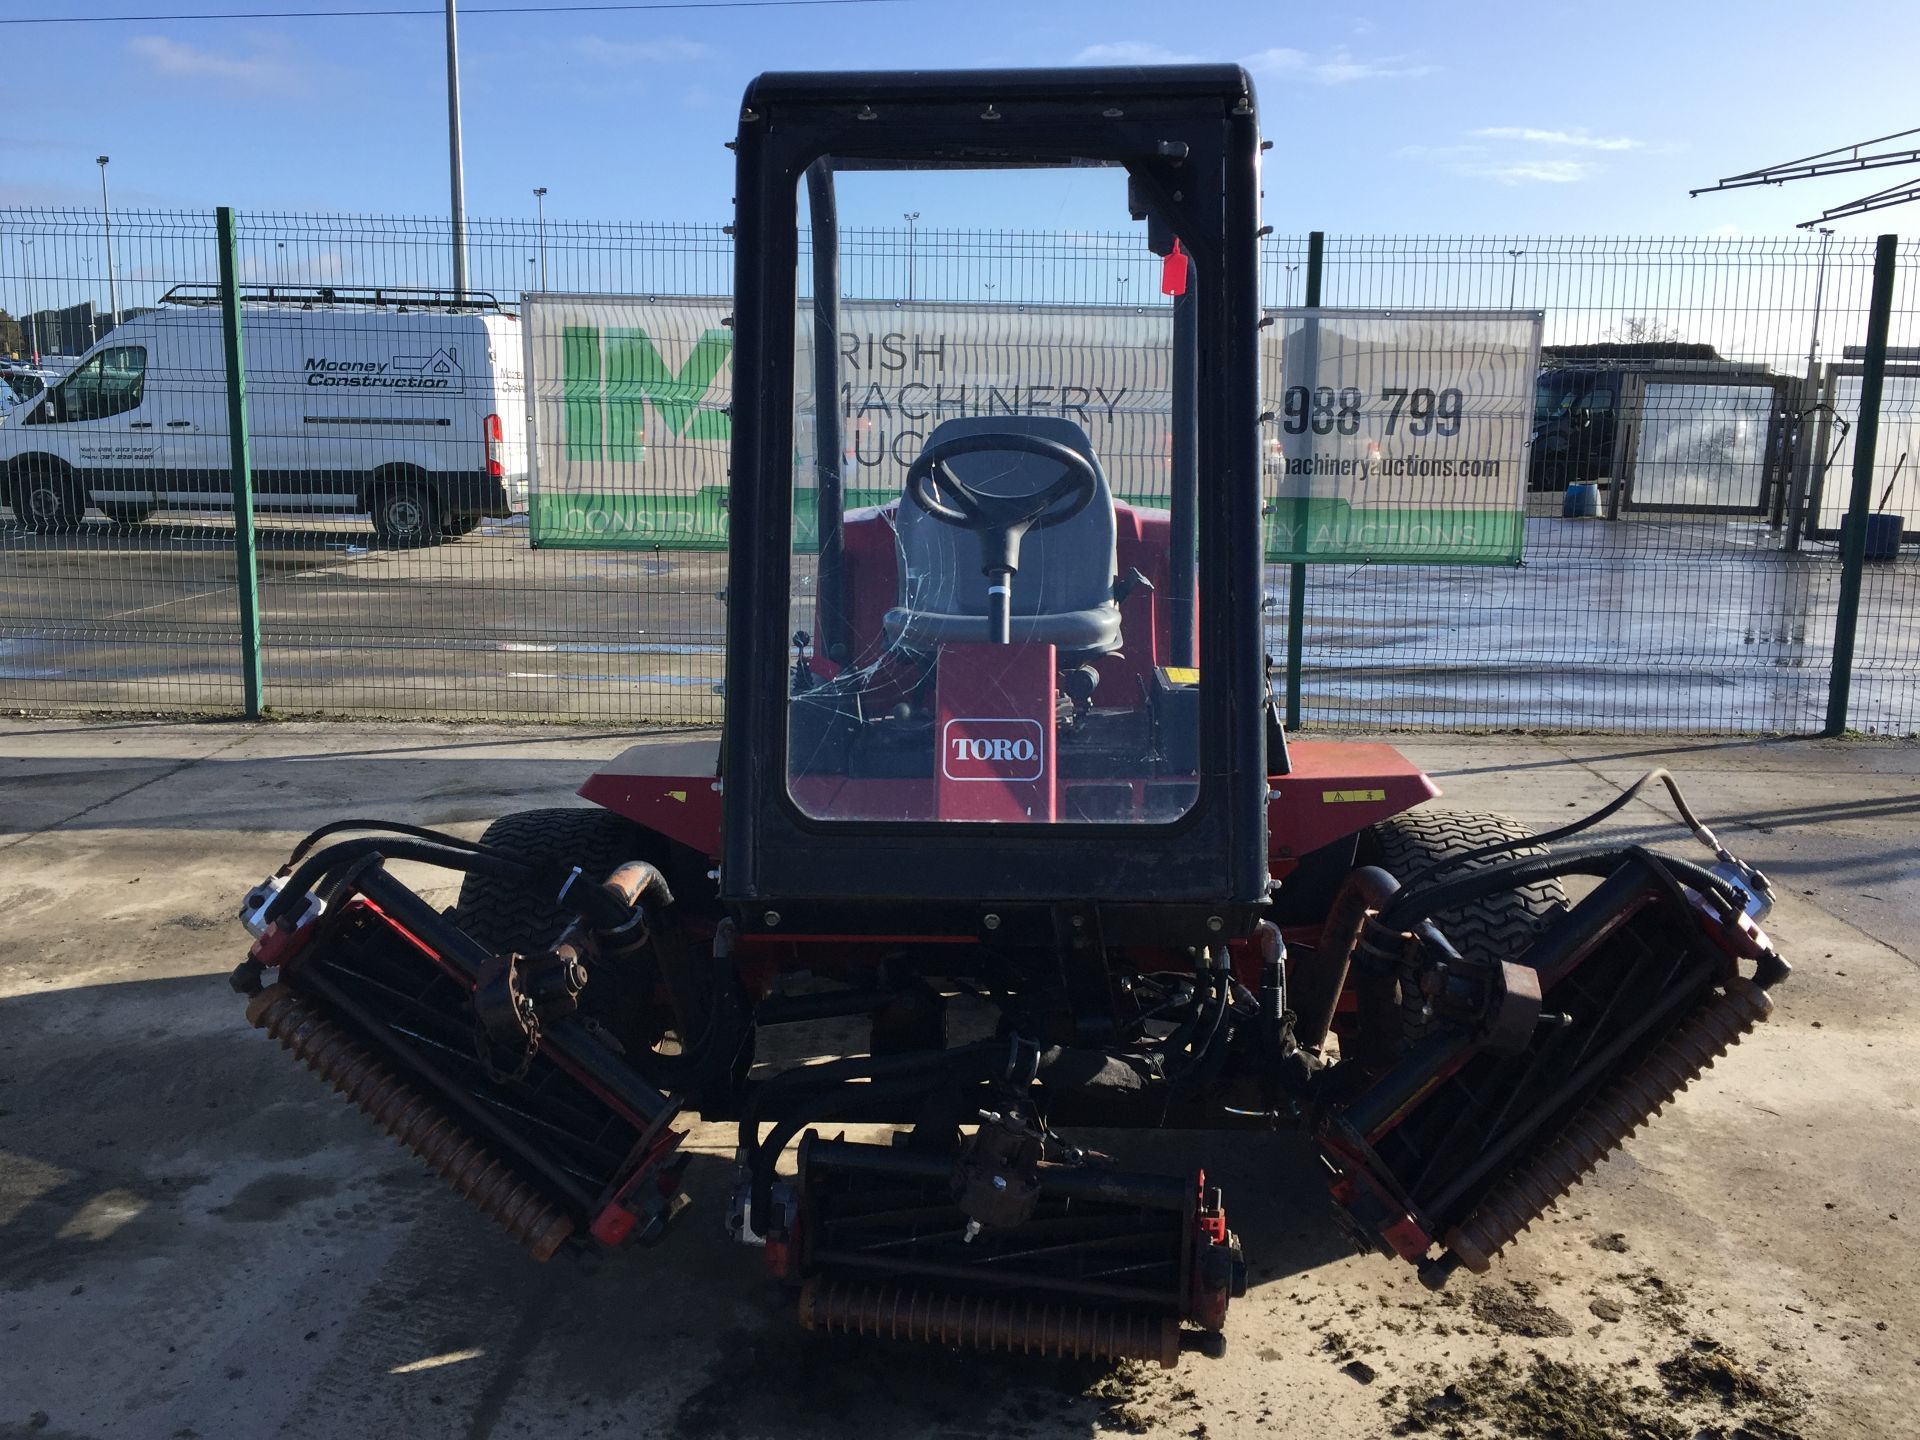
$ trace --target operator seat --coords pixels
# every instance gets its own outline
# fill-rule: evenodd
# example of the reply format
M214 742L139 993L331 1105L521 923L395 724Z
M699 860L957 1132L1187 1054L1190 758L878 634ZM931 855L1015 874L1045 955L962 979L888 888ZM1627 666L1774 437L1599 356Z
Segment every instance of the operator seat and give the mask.
M1113 497L1088 436L1079 425L1060 416L955 417L942 423L927 437L926 448L963 436L1015 433L1053 441L1079 452L1091 462L1098 486L1092 502L1070 520L1025 535L1011 588L1010 631L1012 642L1050 643L1065 655L1088 656L1115 652L1121 644L1120 611L1113 594L1116 575L1116 523ZM930 515L905 494L897 508L898 601L883 619L888 644L924 654L942 643L988 642L987 579L981 569L978 536ZM1029 453L988 451L958 456L947 462L961 482L987 495L1023 495L1042 490L1059 478L1061 466Z

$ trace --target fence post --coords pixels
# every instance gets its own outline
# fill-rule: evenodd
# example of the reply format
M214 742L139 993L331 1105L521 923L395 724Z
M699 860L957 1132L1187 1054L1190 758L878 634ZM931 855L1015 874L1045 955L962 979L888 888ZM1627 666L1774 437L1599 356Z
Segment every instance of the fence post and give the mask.
M246 717L260 719L263 707L257 559L255 551L253 495L233 208L221 205L217 210L217 223L231 479L243 691Z
M1854 433L1852 492L1842 535L1843 568L1835 620L1835 637L1825 734L1834 737L1846 730L1853 669L1878 430L1887 355L1897 242L1896 235L1884 234L1877 237L1865 352L1863 357L1860 410Z
M1286 728L1290 731L1300 728L1302 721L1302 667L1307 567L1303 562L1295 562L1290 566L1286 671ZM1318 307L1321 303L1325 232L1314 231L1309 233L1305 298L1306 307ZM1296 532L1296 541L1308 531L1304 523Z

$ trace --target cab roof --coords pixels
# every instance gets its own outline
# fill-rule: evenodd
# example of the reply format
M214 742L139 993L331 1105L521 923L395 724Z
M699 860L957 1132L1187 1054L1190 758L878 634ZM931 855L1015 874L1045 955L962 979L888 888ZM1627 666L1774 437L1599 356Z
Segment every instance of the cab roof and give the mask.
M1253 105L1253 84L1245 69L1235 64L1195 64L1191 65L868 71L766 72L748 83L742 109L756 111L783 104L812 106L879 101L936 104L965 100L1076 101L1218 99L1232 105Z

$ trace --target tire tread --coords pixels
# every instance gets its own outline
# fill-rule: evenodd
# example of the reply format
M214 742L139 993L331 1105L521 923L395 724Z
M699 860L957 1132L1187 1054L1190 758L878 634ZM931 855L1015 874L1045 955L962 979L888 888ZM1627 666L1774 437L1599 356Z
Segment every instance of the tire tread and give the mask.
M578 865L596 882L628 859L651 859L646 832L621 816L597 807L566 807L514 812L495 819L482 834L481 843L534 860L564 860ZM557 905L544 904L496 877L475 873L465 876L456 906L455 921L476 939L500 951L532 951L550 944L573 916Z
M1534 831L1511 816L1493 812L1414 809L1375 824L1363 835L1360 862L1377 864L1404 881L1435 862L1505 840L1530 838ZM1570 907L1568 896L1559 878L1550 878L1438 912L1430 918L1452 945L1463 954L1501 960L1514 959ZM1462 875L1508 858L1548 855L1548 847L1529 843L1454 872ZM1426 1018L1418 1012L1418 997L1408 997L1404 1017L1406 1038L1413 1040L1425 1033Z

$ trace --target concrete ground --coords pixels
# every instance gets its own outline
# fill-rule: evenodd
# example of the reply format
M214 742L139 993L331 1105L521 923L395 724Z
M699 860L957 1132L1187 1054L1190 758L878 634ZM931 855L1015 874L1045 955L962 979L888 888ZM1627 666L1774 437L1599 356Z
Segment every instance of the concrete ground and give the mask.
M1495 727L1804 734L1824 728L1841 569L1831 545L1782 554L1777 533L1751 518L1568 520L1550 512L1529 518L1524 566L1317 565L1310 570L1305 647L1305 714L1318 723ZM529 549L523 522L491 521L460 541L408 551L378 547L366 522L263 518L258 547L267 702L283 713L557 719L613 724L714 722L724 661L725 555L716 551ZM130 527L92 519L78 535L36 536L0 517L0 706L36 712L95 709L237 713L241 705L231 522L171 512ZM1905 736L1920 730L1920 565L1912 556L1867 570L1849 728ZM1268 567L1268 651L1286 654L1287 566ZM811 630L811 597L803 576L794 624Z
M662 1246L586 1270L564 1259L539 1267L246 1024L224 977L246 948L233 905L307 827L335 817L374 814L476 830L499 811L558 803L622 737L482 728L124 724L0 726L0 1434L44 1437L991 1436L1065 1437L1114 1430L1204 1438L1255 1434L1846 1437L1910 1435L1920 1395L1920 747L1858 742L1721 743L1415 736L1398 741L1461 806L1506 809L1542 828L1595 805L1651 763L1672 764L1699 810L1776 879L1781 901L1769 928L1796 969L1773 1018L1524 1238L1490 1275L1429 1296L1403 1265L1350 1254L1335 1228L1308 1148L1287 1136L1104 1137L1137 1163L1206 1164L1247 1244L1256 1284L1231 1314L1225 1360L1185 1359L1177 1372L1023 1362L814 1340L719 1227L731 1139L720 1126L694 1127L690 1212ZM1626 812L1632 834L1672 836L1651 801Z

